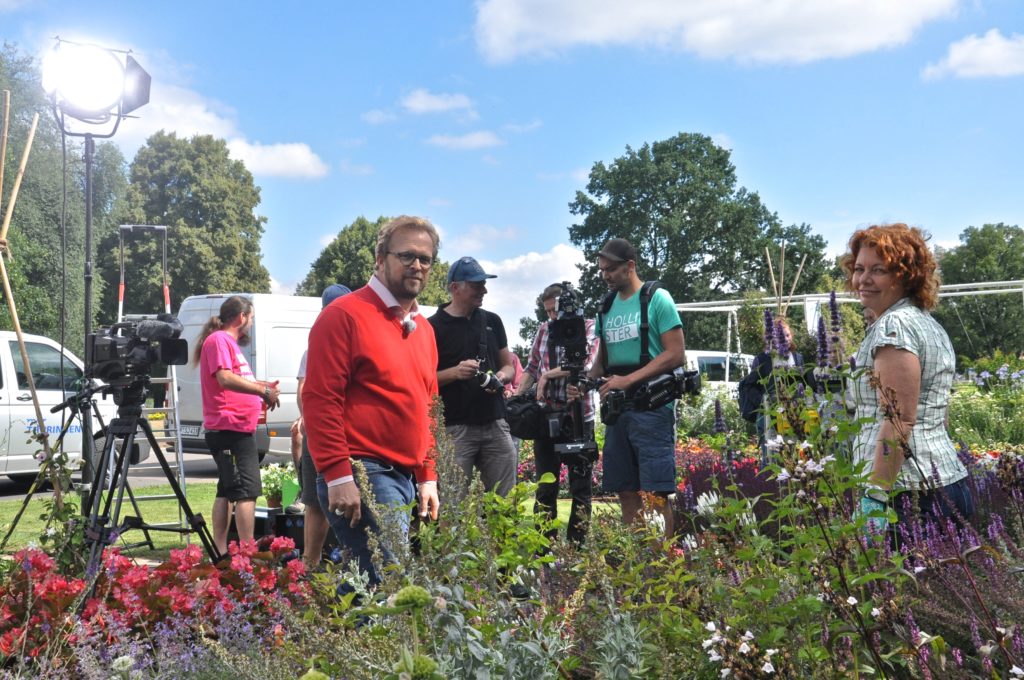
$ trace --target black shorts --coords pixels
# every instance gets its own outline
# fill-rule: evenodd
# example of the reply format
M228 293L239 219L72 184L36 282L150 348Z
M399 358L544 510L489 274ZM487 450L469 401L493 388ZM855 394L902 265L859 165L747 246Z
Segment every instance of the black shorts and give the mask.
M215 496L227 498L231 502L249 499L255 499L262 494L262 488L257 447L253 433L246 433L223 430L221 431L207 431L205 436L208 447L217 465L219 477Z
M305 437L303 437L302 454L300 460L300 472L301 494L300 499L306 506L315 505L319 506L319 501L316 482L317 472L307 445Z

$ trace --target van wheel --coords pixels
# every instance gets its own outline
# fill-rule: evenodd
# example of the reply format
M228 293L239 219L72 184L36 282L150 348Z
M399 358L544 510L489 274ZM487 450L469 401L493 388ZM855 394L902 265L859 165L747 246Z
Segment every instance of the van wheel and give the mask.
M267 454L267 452L266 451L259 451L258 454L258 461L261 466Z
M27 490L38 477L38 473L24 473L20 474L13 474L7 475L8 479L16 485Z

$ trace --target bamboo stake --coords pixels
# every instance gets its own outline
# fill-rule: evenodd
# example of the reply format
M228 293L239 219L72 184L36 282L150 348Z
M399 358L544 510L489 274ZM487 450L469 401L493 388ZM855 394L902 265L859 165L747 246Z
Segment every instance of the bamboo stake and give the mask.
M6 156L6 150L8 138L9 111L10 105L10 90L3 90L3 114L2 129L0 129L0 207L2 207L3 186L4 172Z
M34 138L40 114L36 113L33 117L26 144L8 203L6 212L2 226L0 229L0 243L6 239L16 200Z
M795 289L801 276L802 270L806 260L807 255L805 252L800 264L788 296L783 314L785 314L792 301L795 291Z
M770 253L766 245L765 250L766 258L769 270L773 291L774 296L778 297L778 287L776 281L772 264L772 259Z
M783 296L785 293L785 242L782 242L780 249L780 267L779 288L777 304L778 314L783 315L784 314L783 301Z

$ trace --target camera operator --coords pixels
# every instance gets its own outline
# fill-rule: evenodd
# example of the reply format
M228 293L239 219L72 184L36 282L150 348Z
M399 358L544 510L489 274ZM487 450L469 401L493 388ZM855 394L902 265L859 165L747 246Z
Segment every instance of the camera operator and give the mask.
M451 301L441 306L430 319L437 340L438 356L437 375L439 391L443 401L446 431L454 446L456 459L469 481L476 467L485 488L506 495L516 482L518 458L505 418L504 385L512 380L514 373L512 355L508 348L505 330L498 316L481 308L486 289L485 281L496 276L487 274L473 257L463 257L451 264L447 279Z
M565 291L562 285L556 283L545 288L541 295L541 302L549 320L541 324L534 340L522 381L516 393L523 396L536 383L537 399L572 415L568 407L570 400L567 393L569 371L560 368L565 348L558 348L553 358L549 346L550 326L558 317L558 301ZM571 513L567 529L567 539L575 545L582 544L591 515L592 481L592 464L568 464L568 478L572 501ZM537 485L535 513L545 513L551 520L557 516L557 501L562 458L555 450L555 444L568 439L564 436L555 438L547 437L534 440L534 452L537 478L550 471L555 477L555 483ZM598 356L599 349L594 320L588 318L585 322L586 331L587 359L583 366L584 371L590 370ZM584 438L593 440L595 418L593 402L588 393L583 400Z
M642 309L641 290L643 283L637 273L637 252L626 239L612 238L598 254L598 268L611 293L610 307L598 318L598 335L601 341L601 361L596 362L588 374L592 380L608 376L599 389L602 400L608 400L617 390L629 397L636 389L657 376L673 372L684 364L685 344L682 323L670 293L658 288L650 298L645 315ZM666 497L675 491L675 436L674 401L650 410L639 410L627 407L611 425L607 423L603 456L603 485L605 491L619 493L623 521L627 524L639 522L642 508L641 491ZM660 507L665 523L665 535L668 540L673 535L673 513L666 500ZM648 321L647 344L649 360L645 361L640 336L643 316Z
M234 504L234 515L239 541L253 540L255 525L255 500L262 492L257 448L254 435L264 402L271 410L280 404L277 383L257 382L240 346L248 343L254 316L253 304L242 296L231 296L222 304L218 315L210 318L199 334L193 360L199 366L207 444L218 467L218 481L213 510L213 537L218 553L228 555L227 538L231 515L230 504Z

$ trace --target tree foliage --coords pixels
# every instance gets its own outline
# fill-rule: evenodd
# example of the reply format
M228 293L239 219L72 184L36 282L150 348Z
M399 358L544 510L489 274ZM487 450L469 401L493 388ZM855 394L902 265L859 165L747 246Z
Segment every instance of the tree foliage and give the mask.
M775 214L767 210L756 193L738 186L729 151L714 144L708 136L683 132L670 139L631 149L608 165L599 161L593 166L585 192L579 191L569 207L572 213L583 217L582 223L570 226L570 239L587 253L588 261L582 267L581 288L593 311L605 288L598 274L595 254L609 237L627 238L639 251L638 273L642 279L659 279L679 303L728 298L752 289L770 290L770 277L764 259L765 246L777 254L780 241L786 241L786 270L795 273L804 254L808 256L796 293L814 290L830 267L824 253L825 239L811 234L809 225L782 226ZM721 316L685 315L688 347L717 348L724 342L725 320Z
M81 143L70 137L63 149L61 134L42 89L37 65L31 58L20 54L14 46L6 44L0 52L0 89L11 90L11 116L4 178L2 214L6 212L33 115L39 113L39 122L18 196L8 236L12 257L6 264L22 330L60 339L63 320L65 343L80 355L84 344L84 168ZM95 263L99 242L112 228L116 206L125 194L124 158L116 147L108 142L96 145L93 172L93 259ZM4 302L0 311L0 326L10 330L13 321ZM95 313L103 291L103 281L94 278L93 295ZM62 237L62 212L66 231Z
M1024 351L1024 314L1019 293L1003 295L969 296L943 299L935 314L949 334L955 350L962 358L973 359L989 355L997 350L1017 354ZM943 283L952 284L1024 279L1024 228L999 223L967 228L960 234L960 245L942 253L940 263Z
M260 201L260 190L242 162L230 158L226 142L206 134L180 139L175 133L159 132L151 136L135 156L130 168L130 184L126 199L118 214L120 223L168 226L168 267L173 306L190 295L220 292L270 292L270 275L262 263L261 240L266 219L254 213ZM125 312L155 312L164 309L161 288L159 238L140 235L126 239L125 256L127 264ZM108 285L102 308L107 319L112 319L116 311L116 287L119 271L116 229L102 241L100 271Z
M354 290L364 285L374 271L377 236L381 228L393 218L382 216L372 223L361 215L352 223L341 229L333 241L325 247L311 266L310 270L297 289L299 295L319 296L328 285L340 283ZM449 300L445 285L448 268L447 262L439 261L432 267L429 280L424 290L418 297L419 303L436 306Z

